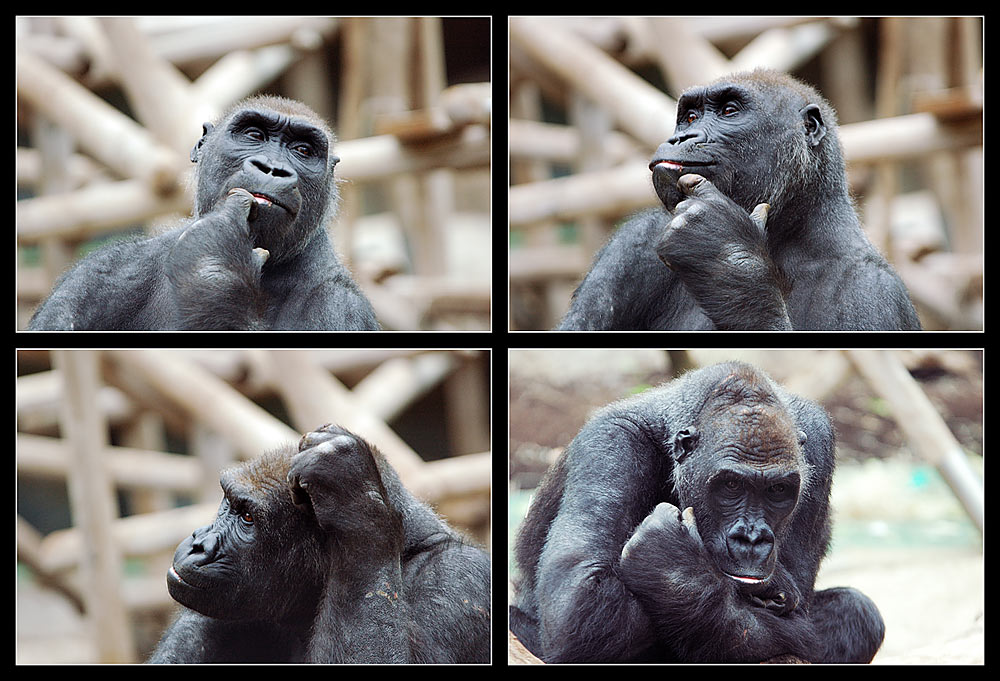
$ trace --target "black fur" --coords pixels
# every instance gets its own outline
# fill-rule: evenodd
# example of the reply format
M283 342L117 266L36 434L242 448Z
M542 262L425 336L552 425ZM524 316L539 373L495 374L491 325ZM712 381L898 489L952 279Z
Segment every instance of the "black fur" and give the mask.
M548 662L758 662L789 653L812 662L866 662L875 656L885 629L875 604L861 593L848 587L814 592L815 577L829 543L829 491L834 464L833 433L828 417L818 405L790 394L748 364L727 363L692 372L675 381L604 408L587 423L545 477L519 533L515 552L520 574L510 615L511 629L528 649Z
M815 90L782 73L757 71L736 75L686 91L679 101L676 133L655 152L651 163L652 181L664 208L644 212L625 223L595 258L593 266L579 286L559 330L917 330L921 327L902 281L866 237L849 198L845 170L833 109ZM762 203L770 206L766 218L749 214Z
M174 230L149 239L118 242L83 259L61 277L49 298L38 309L28 327L33 330L378 330L373 309L335 253L325 232L339 200L334 177L333 135L317 115L296 101L260 96L241 103L225 114L217 125L208 123L190 158L198 164L194 218ZM270 205L257 203L251 193L271 198ZM232 194L234 187L247 190Z
M403 487L393 469L366 441L336 426L327 426L303 437L298 450L279 451L224 472L221 479L225 495L214 523L198 529L178 547L167 580L171 595L185 607L163 637L149 662L373 662L454 663L490 661L490 560L486 553L465 541Z

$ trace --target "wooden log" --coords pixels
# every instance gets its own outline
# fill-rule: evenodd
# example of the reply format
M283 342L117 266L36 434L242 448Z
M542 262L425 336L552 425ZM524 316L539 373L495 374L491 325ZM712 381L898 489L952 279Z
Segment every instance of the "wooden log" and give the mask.
M299 441L301 435L249 400L223 381L204 369L174 353L151 350L114 350L107 352L112 361L141 378L146 384L181 408L193 419L198 420L224 436L235 445L243 458L254 458L267 451Z
M509 19L510 42L610 112L621 127L653 149L669 137L674 126L676 102L634 73L588 42L556 27L538 22L531 18L518 17Z
M385 455L405 484L415 479L424 463L417 453L379 418L359 405L350 392L337 378L322 369L307 350L273 350L270 356L281 379L276 385L298 429L305 433L328 423L336 423L367 439Z
M127 663L133 661L134 650L128 617L119 590L119 582L122 568L120 552L112 532L113 521L118 517L114 494L103 455L107 440L106 424L93 398L100 388L98 352L93 351L53 350L53 357L62 372L66 397L62 403L61 429L73 448L68 483L74 527L78 528L88 550L82 554L85 600L99 659L103 663Z
M984 496L983 483L971 469L961 446L919 385L909 373L895 352L888 350L849 350L847 354L872 389L887 401L901 430L913 452L937 468L981 533L984 528Z
M160 194L169 194L177 190L179 172L184 166L180 158L170 149L158 143L149 132L60 71L27 52L18 49L16 56L17 94L37 110L72 133L80 147L125 177L144 179Z

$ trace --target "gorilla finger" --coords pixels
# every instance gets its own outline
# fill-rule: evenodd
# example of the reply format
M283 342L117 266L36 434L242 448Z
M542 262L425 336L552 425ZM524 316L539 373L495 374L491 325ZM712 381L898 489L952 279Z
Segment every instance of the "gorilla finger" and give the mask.
M690 173L681 176L677 183L678 186L685 195L701 195L706 191L714 189L714 185L704 177L698 174Z
M682 522L692 533L697 532L696 522L693 510L693 507L686 507L682 514Z
M268 259L270 254L269 251L263 248L255 248L252 250L253 258L255 263L258 267L262 268Z
M679 521L681 518L681 512L676 506L668 502L661 502L655 507L653 513L648 517L655 517L665 522L668 521Z
M242 217L250 219L255 216L256 203L254 197L248 190L239 187L230 189L227 195L226 205L234 203L242 208ZM239 198L233 199L229 198L234 196Z
M770 205L766 203L762 203L757 205L751 213L750 218L758 228L762 234L766 233L766 220L770 209Z
M340 433L337 431L331 431L330 429L335 427L331 424L325 424L315 430L305 434L300 439L298 450L301 451L314 447L320 443L328 440Z

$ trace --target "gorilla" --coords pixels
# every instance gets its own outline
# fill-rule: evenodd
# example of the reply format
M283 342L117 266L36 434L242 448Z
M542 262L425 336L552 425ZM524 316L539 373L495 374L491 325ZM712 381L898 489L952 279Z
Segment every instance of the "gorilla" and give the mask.
M84 258L62 276L47 300L38 308L28 327L33 330L373 330L380 328L371 305L332 248L324 227L335 212L338 198L333 168L340 159L332 153L333 133L313 111L299 102L270 96L250 98L234 106L217 124L205 123L204 133L190 155L197 165L194 217L178 228L149 239L119 242Z
M177 549L167 579L169 592L184 608L163 637L149 662L480 663L490 660L490 559L485 552L468 543L404 488L394 470L371 444L338 426L327 425L303 437L297 447L263 456L220 475L224 496L213 524L195 530Z
M641 213L624 224L596 256L592 268L577 289L559 330L920 330L920 324L901 279L866 238L849 197L843 156L836 130L835 112L816 90L782 73L754 70L686 91L678 101L676 133L657 149L650 164L653 185L664 208Z
M510 616L511 629L528 649L548 662L758 662L789 654L812 662L869 662L881 646L885 626L872 600L850 587L814 591L815 578L830 539L829 496L834 463L834 436L828 416L818 405L787 392L755 367L740 363L726 363L690 372L675 381L603 408L583 428L546 475L518 535L515 552L520 572Z

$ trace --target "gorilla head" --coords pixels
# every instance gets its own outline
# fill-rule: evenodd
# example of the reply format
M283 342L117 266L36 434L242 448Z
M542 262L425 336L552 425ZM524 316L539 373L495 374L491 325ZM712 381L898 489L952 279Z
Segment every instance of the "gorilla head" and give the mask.
M295 504L285 481L294 452L282 450L251 461L242 466L223 471L220 480L224 494L214 523L197 529L178 546L167 579L169 594L180 603L209 617L231 620L270 621L284 622L312 618L321 596L328 556L310 511Z
M802 200L816 201L808 192L819 192L827 196L837 196L846 191L843 155L835 132L837 124L835 111L815 89L789 76L776 72L759 70L729 76L685 91L678 102L675 134L657 149L650 164L654 187L661 201L671 211L684 196L676 184L680 176L694 173L711 180L720 191L749 212L761 202L772 207L767 223L770 228L781 217L781 207L798 206Z
M205 123L203 135L191 152L191 160L198 164L194 218L213 212L234 188L246 189L254 198L249 223L254 246L268 250L273 265L294 258L308 245L311 232L327 224L335 210L338 198L333 169L340 159L330 153L335 138L328 126L307 105L281 97L262 96L244 100L225 113L217 123Z
M771 578L797 502L800 489L808 487L809 482L802 450L806 434L797 429L766 377L744 366L737 366L733 372L709 392L694 424L677 432L672 450L674 462L674 482L681 508L693 507L699 533L712 559L721 572L743 584L764 584Z

